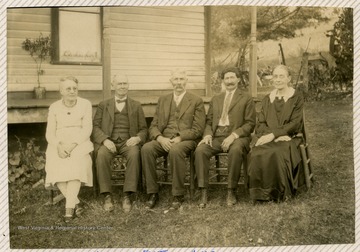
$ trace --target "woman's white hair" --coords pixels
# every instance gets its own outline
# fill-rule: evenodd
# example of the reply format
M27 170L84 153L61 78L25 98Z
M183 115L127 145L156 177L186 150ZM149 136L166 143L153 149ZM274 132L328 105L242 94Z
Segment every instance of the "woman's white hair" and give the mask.
M278 65L273 69L273 73L276 69L281 69L286 71L288 74L288 76L291 76L291 72L289 68L290 67L288 67L285 65Z
M65 76L67 77L62 77L60 80L59 86L59 90L61 90L62 86L62 83L67 80L70 80L74 82L78 85L78 81L79 82L77 78L73 76Z

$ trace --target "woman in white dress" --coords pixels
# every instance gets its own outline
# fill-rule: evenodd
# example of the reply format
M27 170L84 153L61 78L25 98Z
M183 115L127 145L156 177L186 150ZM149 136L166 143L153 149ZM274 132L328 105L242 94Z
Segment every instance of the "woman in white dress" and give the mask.
M81 209L78 204L80 203L78 196L81 185L92 186L92 160L90 154L93 149L93 145L90 140L90 136L92 131L92 105L88 100L78 97L78 80L72 76L60 79L60 92L62 99L55 102L49 107L46 135L48 146L46 152L46 176L45 187L48 189L58 188L64 196L66 200L64 221L68 222L76 215L80 214Z

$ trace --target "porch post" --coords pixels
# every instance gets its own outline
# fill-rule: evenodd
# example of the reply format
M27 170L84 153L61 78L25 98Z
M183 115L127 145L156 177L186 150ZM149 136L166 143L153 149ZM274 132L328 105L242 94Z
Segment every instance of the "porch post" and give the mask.
M205 6L204 9L204 15L205 21L204 19L205 27L205 76L205 95L208 96L212 96L213 94L211 87L211 6Z
M110 24L110 7L103 7L103 30L102 57L102 61L103 63L102 68L103 94L103 98L104 100L111 97L111 41L109 32Z
M252 97L257 97L257 54L256 33L256 19L257 17L256 6L252 6L254 7L251 7L251 25L250 46L250 60L249 79L250 83L249 88L249 93L250 93Z

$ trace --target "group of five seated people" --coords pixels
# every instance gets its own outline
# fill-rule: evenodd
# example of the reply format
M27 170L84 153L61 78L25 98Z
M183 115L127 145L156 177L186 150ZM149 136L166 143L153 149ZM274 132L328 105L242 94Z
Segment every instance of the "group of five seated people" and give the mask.
M148 199L145 203L145 208L153 208L159 199L159 186L157 182L156 159L166 155L172 175L172 192L173 198L170 208L178 209L184 200L185 186L186 158L194 151L194 163L198 186L201 192L199 208L207 207L208 194L210 158L218 153L224 152L228 153L227 205L231 206L237 203L236 194L243 158L250 150L251 135L255 128L255 145L251 151L248 170L250 196L252 200L285 200L295 193L298 182L298 169L301 159L298 149L299 140L293 137L301 130L302 122L303 99L301 93L291 87L291 77L286 66L280 65L274 68L272 82L275 89L262 100L261 109L256 122L255 104L252 98L245 92L238 88L240 74L237 68L226 68L221 75L225 91L211 99L207 115L202 99L186 90L187 75L184 70L176 69L172 71L170 81L174 91L159 98L151 125L148 130L141 104L128 96L129 84L127 76L120 74L114 75L111 85L115 92L115 96L99 103L94 118L92 118L92 107L89 101L78 96L78 81L74 76L60 79L60 93L62 98L51 105L49 109L46 137L48 144L46 155L46 178L45 187L49 189L58 188L65 197L66 201L64 218L67 223L75 216L80 215L83 209L78 198L81 185L92 186L92 160L90 154L93 150L100 193L103 197L103 206L105 211L114 211L111 183L111 162L115 155L120 154L126 158L126 167L123 191L122 207L125 212L130 212L132 204L130 195L137 191L140 173L144 174Z

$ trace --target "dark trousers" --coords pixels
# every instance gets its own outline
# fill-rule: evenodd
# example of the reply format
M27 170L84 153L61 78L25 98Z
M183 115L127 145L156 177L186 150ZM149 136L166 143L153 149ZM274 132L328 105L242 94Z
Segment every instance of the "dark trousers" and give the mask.
M100 193L112 192L111 183L111 162L115 155L118 154L122 155L126 158L127 162L126 163L125 180L123 188L123 192L136 192L138 184L140 173L141 165L140 146L129 146L131 147L125 146L126 140L119 143L115 143L117 151L117 153L111 153L103 144L99 149L97 153L96 162L98 183L100 189Z
M196 174L198 182L198 186L203 188L207 188L209 183L209 174L210 158L216 154L222 152L221 144L226 137L222 136L220 137L214 137L212 143L212 147L206 144L202 144L197 147L195 151L195 166ZM248 148L249 144L249 140L246 138L238 138L231 144L228 153L228 188L232 189L236 188L239 180L240 176L241 167L243 159L242 157Z
M178 196L185 195L185 189L184 182L185 184L186 167L187 167L185 158L194 150L196 146L196 142L191 140L183 141L172 146L168 154L156 140L152 140L144 145L141 150L142 164L143 170L145 174L147 193L158 193L159 189L159 185L157 184L156 163L156 158L167 155L169 163L169 167L171 171L172 175L172 192L173 196Z

